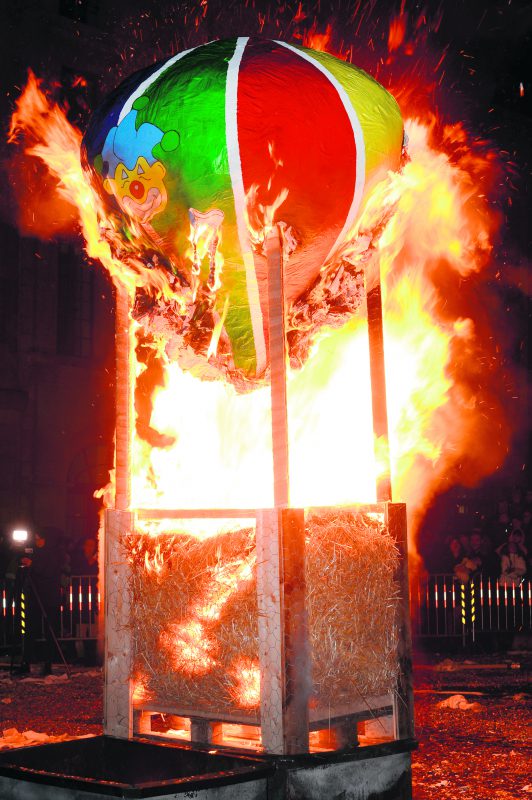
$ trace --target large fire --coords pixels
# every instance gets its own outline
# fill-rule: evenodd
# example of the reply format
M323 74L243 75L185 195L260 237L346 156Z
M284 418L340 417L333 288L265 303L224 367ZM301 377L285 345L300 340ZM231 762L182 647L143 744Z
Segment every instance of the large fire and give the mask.
M400 173L388 175L374 190L345 247L343 256L359 259L369 273L377 262L384 287L387 392L394 499L407 501L410 511L422 509L437 481L467 442L468 400L453 391L449 365L454 351L475 334L472 323L466 319L446 319L437 311L440 301L432 279L437 268L465 275L482 268L491 247L491 222L485 198L479 197L478 174L481 167L489 168L491 162L468 149L465 134L460 124L446 129L438 147L433 144L434 118L407 120L409 160ZM153 389L149 427L159 433L164 446L155 446L136 431L132 445L132 508L225 508L270 506L273 498L268 387L241 394L229 383L197 380L159 349L157 355L164 362L164 379ZM367 331L364 319L357 317L341 328L318 331L309 358L301 369L293 370L288 375L288 406L290 437L290 498L292 506L333 505L375 500L376 465L373 444ZM88 256L99 259L116 285L132 294L137 286L179 302L165 269L148 269L134 251L123 255L102 207L81 170L79 156L80 136L57 106L51 105L31 74L12 121L11 138L23 134L30 143L29 152L43 160L58 181L58 191L76 206ZM369 253L349 253L350 243L376 231ZM213 230L199 239L204 252L212 246ZM458 161L448 155L458 139L463 155ZM146 365L137 361L131 370L136 379L144 372ZM453 419L452 433L448 429L447 420Z
M400 173L391 174L374 188L361 217L347 239L341 257L366 270L367 282L379 270L384 289L385 352L393 499L406 502L413 521L419 518L447 470L458 461L470 444L474 395L467 395L452 360L465 364L474 357L474 326L471 319L444 314L437 283L443 273L465 277L482 268L490 254L494 224L483 189L493 160L472 148L461 125L442 127L433 116L409 118L407 109L408 159ZM233 384L217 380L201 380L182 368L155 339L150 345L163 367L163 376L151 390L148 437L138 424L131 442L131 509L259 508L273 505L270 393L267 385L241 394ZM296 507L374 502L377 476L386 468L373 441L367 324L361 313L339 328L317 327L308 360L288 374L288 409L290 444L290 504ZM88 257L99 260L118 289L126 291L133 302L138 287L170 304L184 302L167 271L153 264L146 266L133 240L127 251L80 166L80 133L68 123L62 110L51 102L31 73L12 120L10 139L25 138L28 153L40 158L57 181L58 191L76 210ZM211 576L210 586L185 623L170 623L160 645L171 652L176 668L199 676L214 667L218 645L210 632L228 599L250 578L253 566L248 556ZM211 258L213 290L223 268L223 246L215 225L192 229L189 256L192 266L205 257ZM244 660L234 664L234 693L242 707L253 707L258 703L258 666ZM137 350L131 352L131 377L135 384L147 369ZM157 549L151 558L146 554L146 572L157 574L165 563ZM273 224L281 195L263 212L264 226ZM399 22L390 32L390 49L397 47L405 33ZM209 351L215 353L224 319L214 331ZM202 526L200 536L217 533ZM327 33L317 43L326 47ZM135 331L143 322L131 321Z

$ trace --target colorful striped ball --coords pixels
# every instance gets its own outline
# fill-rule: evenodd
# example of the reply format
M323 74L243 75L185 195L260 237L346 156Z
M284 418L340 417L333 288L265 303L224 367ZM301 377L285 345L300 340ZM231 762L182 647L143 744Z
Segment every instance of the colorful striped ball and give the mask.
M217 41L181 53L134 74L121 84L95 113L83 141L86 159L102 193L117 205L127 224L133 217L177 269L191 281L195 265L198 281L206 285L213 281L212 263L192 264L189 227L204 223L219 240L224 263L215 292L215 307L224 322L236 367L249 375L260 375L267 366L267 282L265 257L253 244L248 227L260 227L265 208L287 195L275 214L275 221L286 223L297 245L285 264L285 289L287 300L294 300L309 288L325 263L345 240L371 187L389 171L399 167L403 138L403 124L397 102L384 88L363 71L330 55L287 43L251 37Z

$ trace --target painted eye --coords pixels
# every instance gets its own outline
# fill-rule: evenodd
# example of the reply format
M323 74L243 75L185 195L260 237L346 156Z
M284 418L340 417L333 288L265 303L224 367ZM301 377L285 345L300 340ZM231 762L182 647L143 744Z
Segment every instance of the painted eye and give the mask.
M122 170L122 174L121 176L122 180L126 180L128 179L128 175L125 169Z
M137 169L137 175L140 175L138 176L145 174L145 171L139 163L139 165Z

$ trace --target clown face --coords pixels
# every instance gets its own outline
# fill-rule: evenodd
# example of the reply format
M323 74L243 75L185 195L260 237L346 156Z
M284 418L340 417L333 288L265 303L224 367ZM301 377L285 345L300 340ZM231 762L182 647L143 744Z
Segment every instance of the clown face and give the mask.
M150 165L142 155L137 161L133 169L129 171L123 163L118 164L113 178L105 178L104 187L107 192L114 195L121 208L128 214L138 220L141 224L145 224L166 207L168 196L163 180L167 171L162 163L158 161Z

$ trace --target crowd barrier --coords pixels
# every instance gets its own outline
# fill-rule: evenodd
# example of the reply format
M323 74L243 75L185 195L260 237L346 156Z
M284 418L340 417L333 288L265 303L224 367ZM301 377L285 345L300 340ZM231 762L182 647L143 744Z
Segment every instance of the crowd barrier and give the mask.
M464 585L453 574L428 574L410 583L413 638L461 637L474 638L479 633L532 632L532 581L529 577L503 586L493 577L479 576ZM99 635L100 601L97 575L75 575L58 591L58 608L49 611L51 623L58 640L84 640L97 639ZM20 623L20 599L14 596L12 586L0 579L0 646L5 646L12 642Z
M476 634L495 633L515 633L532 631L532 582L528 577L502 585L496 578L479 575L464 585L453 574L429 574L411 582L412 635L417 638L458 637L474 639Z
M56 607L46 609L50 623L58 640L86 640L97 639L99 635L100 605L100 596L98 588L98 577L94 575L73 575L67 583L58 587ZM32 597L30 588L24 589L31 597L21 597L20 589L2 578L0 585L1 608L0 613L0 646L9 646L19 638L24 616L32 613L38 615L40 621L35 632L37 636L44 636L45 621L42 617L36 598Z

